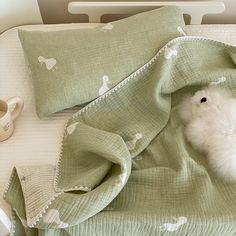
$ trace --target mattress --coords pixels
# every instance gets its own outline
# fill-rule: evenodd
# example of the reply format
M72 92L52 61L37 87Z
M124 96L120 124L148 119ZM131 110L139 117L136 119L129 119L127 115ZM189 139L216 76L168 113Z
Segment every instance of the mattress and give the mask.
M6 141L0 143L0 207L10 216L10 211L9 207L2 198L2 195L12 169L16 165L54 164L59 156L61 142L65 124L67 120L79 107L63 111L55 114L49 118L40 120L36 115L32 83L29 76L22 49L17 34L17 29L34 30L53 30L96 27L99 24L88 24L82 23L80 24L48 25L22 26L11 29L0 35L0 99L6 99L15 96L19 96L23 98L25 102L25 106L21 116L15 121L15 131L12 137ZM186 35L192 35L208 37L228 43L232 44L236 46L236 25L198 25L194 26L186 26Z

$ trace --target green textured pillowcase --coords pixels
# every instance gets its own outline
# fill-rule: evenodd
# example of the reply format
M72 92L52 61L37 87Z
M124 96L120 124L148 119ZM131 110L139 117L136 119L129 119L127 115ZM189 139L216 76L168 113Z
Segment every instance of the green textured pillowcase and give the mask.
M150 59L165 43L172 39L181 35L181 31L185 25L181 11L176 7L164 7L154 10L138 14L128 18L106 24L93 29L80 29L53 31L29 31L19 30L19 35L26 59L30 68L34 86L36 106L37 113L39 117L44 117L67 108L86 103L101 95L111 88Z

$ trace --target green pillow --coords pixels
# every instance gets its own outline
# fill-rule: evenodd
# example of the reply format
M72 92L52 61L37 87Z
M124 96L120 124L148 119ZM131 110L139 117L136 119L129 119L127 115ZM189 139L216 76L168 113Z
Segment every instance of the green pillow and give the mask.
M29 64L34 85L36 106L37 113L39 117L44 117L67 108L86 103L101 95L113 87L119 82L146 62L168 41L176 37L181 36L181 30L185 26L182 13L177 7L164 7L135 15L128 18L109 23L98 27L94 29L80 29L53 31L46 32L42 31L29 31L19 30L19 35L25 55L25 57Z

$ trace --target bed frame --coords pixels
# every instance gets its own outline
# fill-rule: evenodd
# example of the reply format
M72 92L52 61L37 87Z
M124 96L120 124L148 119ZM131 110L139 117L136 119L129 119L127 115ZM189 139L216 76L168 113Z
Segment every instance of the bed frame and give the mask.
M179 6L183 13L188 15L191 17L190 24L201 24L203 16L207 14L213 14L222 13L225 9L225 4L221 1L191 1L185 2L175 1L169 2L166 2L69 2L64 10L66 13L63 17L64 23L73 22L70 14L86 14L88 18L89 22L100 22L103 15L108 14L134 14L163 6ZM44 14L39 4L41 0L1 0L0 5L0 34L6 30L16 26L27 24L41 24L45 23L44 18ZM0 209L0 235L8 235L10 225L10 221L1 208ZM60 21L53 23L62 23Z
M183 13L188 15L191 17L190 24L201 24L203 16L207 14L215 14L222 13L225 9L224 1L160 1L150 2L146 1L140 2L68 2L69 0L52 1L36 0L0 0L0 33L10 28L21 25L28 24L58 23L67 23L78 22L78 14L87 15L86 19L88 18L90 22L100 22L103 15L110 14L134 14L163 6L171 6L169 5L179 6ZM50 15L52 15L50 19Z
M180 2L174 1L170 2L166 2L161 2L70 2L68 5L68 11L72 14L88 14L89 22L100 22L102 15L107 14L136 14L140 12L151 10L158 7L165 6L176 6L180 7L183 12L191 17L190 24L201 24L203 16L210 13L213 14L220 13L224 11L224 2L209 1L195 2L196 1L184 2Z

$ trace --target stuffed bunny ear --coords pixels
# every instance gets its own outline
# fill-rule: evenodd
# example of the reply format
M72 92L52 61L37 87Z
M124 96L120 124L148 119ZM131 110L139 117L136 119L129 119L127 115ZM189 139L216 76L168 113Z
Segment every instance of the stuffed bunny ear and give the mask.
M226 81L226 77L222 77L218 78L218 79L219 80L211 82L209 85L212 86L212 85L215 86L225 82Z

